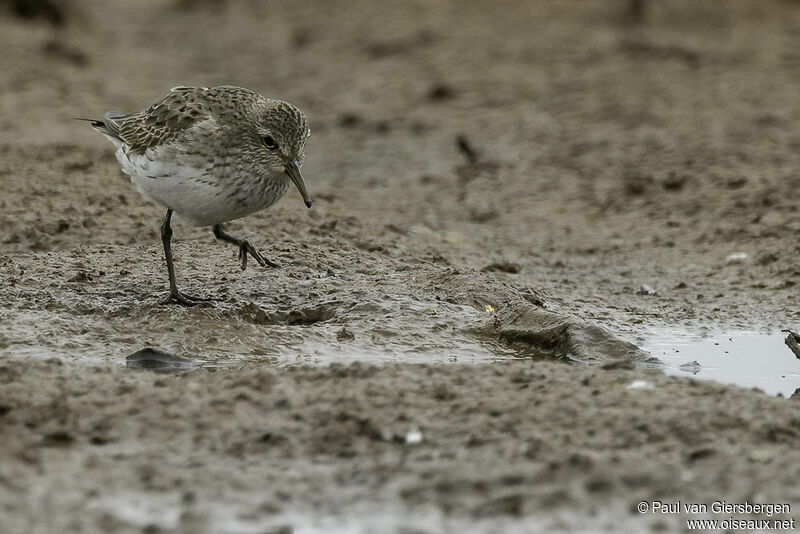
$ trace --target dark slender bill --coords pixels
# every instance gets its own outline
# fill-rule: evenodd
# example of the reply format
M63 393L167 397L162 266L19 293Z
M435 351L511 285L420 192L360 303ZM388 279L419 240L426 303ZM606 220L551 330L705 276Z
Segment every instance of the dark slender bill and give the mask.
M287 164L285 168L285 173L289 176L300 192L303 198L305 204L309 209L312 205L312 201L305 184L297 160L293 158Z

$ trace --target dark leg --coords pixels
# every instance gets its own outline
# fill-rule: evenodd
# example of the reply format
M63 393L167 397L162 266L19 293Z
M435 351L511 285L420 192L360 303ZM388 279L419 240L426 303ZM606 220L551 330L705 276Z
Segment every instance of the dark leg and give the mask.
M250 255L263 267L269 266L278 269L279 265L263 257L247 240L234 237L225 232L221 224L217 224L213 226L213 235L219 240L226 241L239 247L239 258L241 262L241 269L244 271L247 265L247 256Z
M163 302L165 304L173 302L186 306L194 306L207 299L202 299L186 296L177 289L171 246L172 229L170 223L172 214L172 210L168 209L161 227L161 235L164 248L169 278L170 294Z

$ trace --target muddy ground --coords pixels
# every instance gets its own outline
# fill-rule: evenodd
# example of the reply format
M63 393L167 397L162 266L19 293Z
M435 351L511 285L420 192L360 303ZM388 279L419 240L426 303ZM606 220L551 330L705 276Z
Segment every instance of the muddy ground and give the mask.
M798 328L800 154L800 4L791 1L515 2L209 2L199 1L0 2L0 179L0 355L0 519L3 532L554 532L684 531L686 517L636 512L639 501L787 503L800 510L800 418L795 400L768 397L760 392L666 376L639 346L658 332ZM217 299L204 308L162 306L167 282L158 230L163 213L139 195L118 168L110 144L74 118L145 108L173 85L239 85L295 103L307 112L313 133L303 171L316 204L306 211L296 191L265 212L229 224L230 232L246 235L282 269L239 271L234 249L215 242L209 231L174 225L178 276L183 289ZM125 367L126 356L148 346L193 360L193 370L167 373ZM658 293L639 294L643 283Z

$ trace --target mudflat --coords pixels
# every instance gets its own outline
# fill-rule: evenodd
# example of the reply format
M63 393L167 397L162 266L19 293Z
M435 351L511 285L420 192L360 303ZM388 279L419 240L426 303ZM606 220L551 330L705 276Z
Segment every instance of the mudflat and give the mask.
M163 1L90 3L77 1L0 3L0 110L0 507L4 532L569 532L682 531L702 513L655 513L653 504L771 503L791 506L769 519L791 519L800 507L800 422L795 399L774 398L754 390L663 375L656 359L639 348L659 333L797 328L800 158L800 52L800 7L794 2L512 2L336 3ZM217 299L205 307L162 306L167 276L158 232L163 211L142 198L119 169L112 146L76 118L143 109L177 85L237 85L292 102L307 113L312 131L303 172L315 205L308 211L294 189L275 207L228 225L282 267L240 271L235 249L177 220L173 244L181 289ZM182 359L176 369L142 368L125 358L149 347ZM764 513L736 513L718 517L768 519Z

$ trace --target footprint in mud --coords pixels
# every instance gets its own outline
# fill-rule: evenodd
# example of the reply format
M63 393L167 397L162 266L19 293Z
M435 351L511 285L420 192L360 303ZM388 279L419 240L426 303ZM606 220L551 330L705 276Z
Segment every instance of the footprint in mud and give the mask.
M287 312L283 311L272 311L268 312L254 303L250 302L239 310L241 317L251 323L259 325L311 325L331 319L335 316L338 303L323 303L312 307L295 309Z

